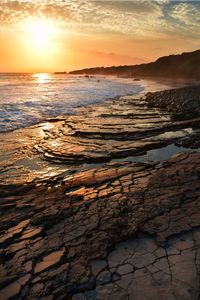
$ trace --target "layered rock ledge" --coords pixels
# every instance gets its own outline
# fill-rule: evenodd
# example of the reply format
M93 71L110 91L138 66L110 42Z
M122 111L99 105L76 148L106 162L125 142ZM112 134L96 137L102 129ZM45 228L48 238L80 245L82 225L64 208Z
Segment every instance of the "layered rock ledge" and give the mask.
M0 184L1 192L0 213L0 299L131 299L145 300L150 299L177 299L198 300L200 279L200 186L199 119L199 115L181 120L171 118L169 112L153 107L148 107L147 99L135 99L131 97L124 97L118 100L109 100L105 103L77 109L77 115L52 119L38 125L1 135L1 163ZM152 159L150 154L160 148L171 147L175 142L180 152L165 161L165 157L160 161ZM167 98L162 92L163 102Z

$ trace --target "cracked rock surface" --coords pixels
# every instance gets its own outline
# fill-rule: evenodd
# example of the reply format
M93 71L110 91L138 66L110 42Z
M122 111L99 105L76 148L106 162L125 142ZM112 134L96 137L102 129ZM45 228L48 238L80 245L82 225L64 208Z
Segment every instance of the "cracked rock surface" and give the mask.
M95 289L75 294L72 298L73 300L84 299L165 299L198 299L199 293L199 245L200 231L198 229L181 235L183 236L169 239L164 247L159 246L153 238L146 236L141 236L136 239L128 239L127 241L119 243L115 246L114 250L109 253L105 260L97 260L91 261L91 267L93 274L97 276Z
M199 300L200 232L200 153L192 151L179 153L162 163L158 161L135 161L134 159L150 150L172 144L176 141L177 145L186 138L190 140L190 144L184 146L198 150L198 138L199 118L172 121L167 112L152 108L147 108L146 100L124 97L117 101L110 101L77 110L76 116L62 117L37 125L1 135L1 162L0 185L1 190L0 211L0 299L88 299L171 300Z

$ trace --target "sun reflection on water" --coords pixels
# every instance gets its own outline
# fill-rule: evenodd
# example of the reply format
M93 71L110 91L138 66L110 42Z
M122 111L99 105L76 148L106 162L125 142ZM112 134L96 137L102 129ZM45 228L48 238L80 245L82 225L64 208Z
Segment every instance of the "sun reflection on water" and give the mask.
M49 81L51 77L49 73L35 73L37 74L33 74L32 77L39 83L44 83Z

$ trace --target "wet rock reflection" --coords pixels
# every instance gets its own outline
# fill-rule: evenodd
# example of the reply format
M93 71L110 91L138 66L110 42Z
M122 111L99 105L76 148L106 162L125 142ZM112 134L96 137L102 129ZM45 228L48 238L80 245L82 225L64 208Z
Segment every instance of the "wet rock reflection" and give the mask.
M1 161L0 184L1 193L0 210L0 299L100 299L136 299L140 300L155 299L175 299L196 300L199 289L199 267L200 187L199 183L200 169L200 152L178 153L163 163L148 156L150 150L155 152L157 148L170 147L176 141L177 145L183 145L197 148L199 119L177 120L172 121L167 113L154 108L147 108L146 102L132 99L128 97L117 101L110 100L105 103L78 109L76 115L49 120L42 124L1 135ZM138 162L133 160L143 154L142 161ZM188 140L188 145L183 143Z

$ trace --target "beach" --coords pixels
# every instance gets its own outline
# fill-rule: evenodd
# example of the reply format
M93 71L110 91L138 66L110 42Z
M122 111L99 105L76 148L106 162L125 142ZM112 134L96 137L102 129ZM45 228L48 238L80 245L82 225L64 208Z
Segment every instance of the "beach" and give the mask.
M5 299L70 299L74 300L91 299L136 299L140 300L157 299L183 299L194 300L198 299L199 291L200 218L199 207L200 188L199 184L200 168L199 138L200 134L200 86L176 89L177 85L162 85L152 83L148 87L132 95L118 97L74 108L74 114L50 116L31 126L1 133L1 166L0 181L1 197L0 240L1 250L0 257L1 261L0 298Z

